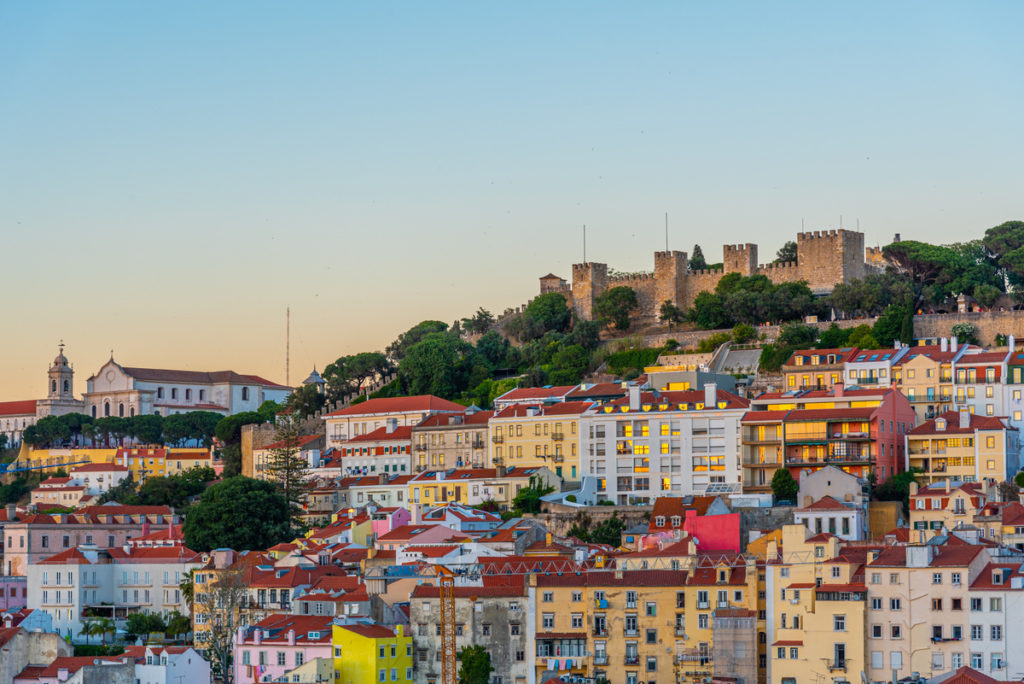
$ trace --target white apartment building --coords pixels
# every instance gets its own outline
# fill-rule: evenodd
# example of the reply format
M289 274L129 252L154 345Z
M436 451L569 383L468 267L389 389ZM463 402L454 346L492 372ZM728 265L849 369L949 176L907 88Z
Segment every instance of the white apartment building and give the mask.
M69 549L28 567L28 608L45 611L52 617L54 631L77 642L86 640L79 633L88 616L113 618L120 629L124 619L132 612L168 613L175 610L187 614L188 608L180 589L180 582L188 571L202 567L205 562L203 555L181 546L101 549L86 546Z
M631 387L628 396L590 409L580 418L581 474L598 479L598 498L609 500L621 505L651 503L660 496L702 495L709 492L740 491L742 482L740 422L749 405L749 401L708 383L702 391L641 392L639 388Z

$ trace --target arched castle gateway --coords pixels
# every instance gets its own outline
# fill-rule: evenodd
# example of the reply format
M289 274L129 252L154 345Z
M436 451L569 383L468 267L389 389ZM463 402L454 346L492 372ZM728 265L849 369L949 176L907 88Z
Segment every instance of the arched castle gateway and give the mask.
M607 289L626 285L636 292L639 303L638 314L642 316L657 316L662 302L669 300L686 309L691 307L698 293L713 290L723 275L734 271L746 276L758 274L765 275L775 283L805 281L815 294L827 294L838 284L863 277L876 267L865 264L864 233L840 229L797 233L798 258L796 262L776 264L758 264L758 248L757 244L725 245L723 249L723 269L688 271L688 253L680 251L659 251L654 254L654 273L623 277L608 277L608 264L592 262L573 264L571 284L552 274L540 278L540 293L562 292L578 316L591 320L595 299Z

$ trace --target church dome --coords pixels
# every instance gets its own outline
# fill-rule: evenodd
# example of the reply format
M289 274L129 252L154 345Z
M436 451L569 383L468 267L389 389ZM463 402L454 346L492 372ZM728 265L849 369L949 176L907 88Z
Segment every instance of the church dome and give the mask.
M70 366L68 360L63 353L63 344L60 344L58 355L54 358L53 365L53 369L66 368Z

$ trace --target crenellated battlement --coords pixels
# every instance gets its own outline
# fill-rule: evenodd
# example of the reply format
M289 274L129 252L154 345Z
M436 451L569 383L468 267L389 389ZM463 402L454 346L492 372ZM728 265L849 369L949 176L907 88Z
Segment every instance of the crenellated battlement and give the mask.
M628 286L636 291L640 316L655 318L662 302L671 301L683 308L689 308L700 292L713 290L723 275L735 272L746 276L761 274L777 283L803 281L815 292L830 292L837 283L846 283L866 275L868 267L865 261L877 261L880 257L876 250L865 250L863 233L842 229L801 232L797 234L797 260L793 262L758 264L758 244L742 243L723 245L723 266L719 269L688 270L688 253L679 251L656 251L654 272L624 275L609 275L607 263L591 262L572 264L572 285L559 286L554 277L542 279L542 290L564 292L577 315L585 319L592 319L593 305L597 298L610 287Z

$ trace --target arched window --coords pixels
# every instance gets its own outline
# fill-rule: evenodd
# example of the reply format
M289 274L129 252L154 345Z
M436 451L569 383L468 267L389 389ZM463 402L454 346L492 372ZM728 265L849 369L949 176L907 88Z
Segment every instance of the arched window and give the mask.
M104 405L104 416L109 418L110 414L110 404L108 400Z
M51 392L56 392L57 390L57 384L55 380L51 382Z
M123 403L120 403L118 413L119 411L119 417L124 417L125 412L125 408Z
M244 401L248 401L249 399L249 388L247 387L243 387L242 390L242 400Z
M96 418L97 414L97 408L94 404L91 408L91 413L93 418Z
M68 393L69 389L69 381L65 380L64 379L63 386L63 391Z
M135 416L135 409L136 408L132 407L130 409L130 416L133 417Z
M185 399L186 401L190 401L192 397L192 394L191 389L186 388L185 393Z

